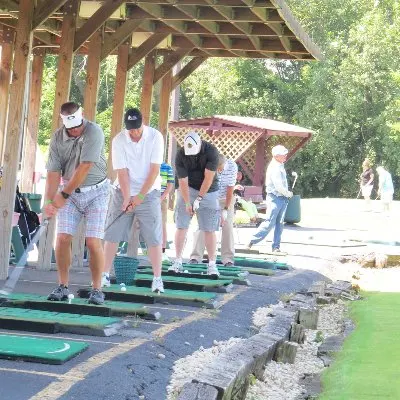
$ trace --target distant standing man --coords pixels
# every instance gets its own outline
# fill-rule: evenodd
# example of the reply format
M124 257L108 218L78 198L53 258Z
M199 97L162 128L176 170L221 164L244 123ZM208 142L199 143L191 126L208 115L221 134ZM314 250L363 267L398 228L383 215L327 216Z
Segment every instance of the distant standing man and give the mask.
M216 172L218 165L218 151L216 147L210 143L201 140L199 135L195 132L189 132L184 139L184 145L177 153L175 163L176 172L179 184L178 198L175 210L176 233L175 238L176 259L168 271L183 272L182 263L182 255L186 239L187 231L193 215L196 214L200 231L204 232L205 240L205 244L209 257L209 262L207 272L210 275L220 275L216 265L216 232L219 228L220 212L218 197L218 183Z
M370 199L373 187L374 179L374 175L373 170L372 170L370 161L367 159L365 159L362 165L363 171L360 176L360 187L361 191L366 203L366 206L367 212L370 208Z
M377 172L379 176L379 185L378 194L381 198L381 201L383 205L383 212L389 213L391 204L393 200L394 188L391 174L382 166L377 167Z
M59 286L53 290L47 300L60 301L68 299L69 268L71 263L71 243L82 217L86 217L86 244L90 253L90 259L89 264L92 276L93 286L89 299L89 303L100 305L104 302L104 296L101 290L101 274L104 267L104 256L102 243L109 196L109 183L106 178L107 170L106 161L104 153L104 134L100 126L83 118L82 108L74 102L68 102L61 106L61 118L63 122L63 127L57 130L51 138L47 167L47 178L45 192L44 211L47 217L53 217L57 215L58 230L56 246L56 260L58 268ZM63 180L63 186L59 192L61 176Z
M164 292L163 284L161 276L162 244L162 228L160 194L161 185L160 166L163 160L164 148L163 135L155 129L142 124L142 113L136 108L127 109L124 117L125 129L112 140L112 159L113 169L117 171L117 179L113 192L106 224L104 249L105 253L105 266L102 285L109 286L109 274L120 241L128 241L133 222L136 214L140 227L140 232L146 243L154 275L151 290L155 292Z
M287 158L288 151L283 145L278 145L272 148L272 154L273 158L268 166L266 173L266 189L267 195L266 202L267 208L265 221L261 223L257 231L253 236L248 245L250 249L254 244L258 243L267 237L268 233L274 228L274 234L272 246L272 252L277 253L281 253L280 246L281 238L283 227L284 218L289 199L293 196L292 192L288 190L287 178L284 164Z
M235 249L233 223L234 221L234 198L233 193L236 181L238 170L237 164L231 159L226 160L225 156L220 153L217 171L219 180L218 193L221 215L222 234L221 237L221 257L223 265L227 267L232 267L234 264L234 259ZM204 231L197 230L194 234L194 240L192 253L190 257L190 263L201 263L203 258L205 245L204 242Z
M166 256L165 252L167 244L167 224L168 202L169 193L170 194L174 188L174 184L175 180L173 171L172 167L168 164L164 162L162 163L160 168L161 184L161 201L162 223L163 234L162 251L162 261L166 261L169 262L169 258Z

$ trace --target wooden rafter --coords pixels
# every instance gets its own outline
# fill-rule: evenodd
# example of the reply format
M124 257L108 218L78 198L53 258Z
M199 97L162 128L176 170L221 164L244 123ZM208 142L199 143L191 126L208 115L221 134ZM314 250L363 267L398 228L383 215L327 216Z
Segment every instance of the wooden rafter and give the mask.
M189 63L185 65L185 67L180 70L173 78L172 83L172 89L174 89L179 85L181 84L184 79L185 79L199 67L207 58L208 57L194 57Z
M157 82L162 78L181 60L189 53L191 49L181 49L165 57L163 63L159 66L156 69L154 74L153 85Z
M66 0L53 0L49 2L48 0L41 0L41 1L38 5L35 11L32 29L34 30L35 29L40 25L46 21L50 15L51 15L61 7L68 1Z

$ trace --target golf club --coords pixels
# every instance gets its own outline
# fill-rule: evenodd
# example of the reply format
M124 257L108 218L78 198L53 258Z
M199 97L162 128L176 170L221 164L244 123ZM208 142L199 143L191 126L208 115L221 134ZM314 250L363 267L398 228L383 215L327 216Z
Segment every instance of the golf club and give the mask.
M292 185L292 192L293 190L297 180L298 176L297 172L293 171L292 172L292 176L294 177L294 181Z
M27 246L24 252L19 260L16 265L12 273L7 280L3 287L0 291L0 295L4 295L6 296L10 295L13 291L20 276L23 271L26 264L29 252L33 249L33 246L37 243L41 236L45 231L49 223L49 219L47 218L43 220L43 221Z

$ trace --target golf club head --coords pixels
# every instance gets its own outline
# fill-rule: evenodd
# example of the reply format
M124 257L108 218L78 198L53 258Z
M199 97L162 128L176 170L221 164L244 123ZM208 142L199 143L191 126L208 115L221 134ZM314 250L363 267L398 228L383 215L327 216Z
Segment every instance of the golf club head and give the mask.
M292 176L294 177L298 177L298 176L297 172L293 171L292 172Z

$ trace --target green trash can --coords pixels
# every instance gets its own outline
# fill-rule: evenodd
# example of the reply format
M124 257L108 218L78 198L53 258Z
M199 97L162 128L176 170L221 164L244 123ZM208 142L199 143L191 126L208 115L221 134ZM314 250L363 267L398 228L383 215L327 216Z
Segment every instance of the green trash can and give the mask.
M27 199L28 199L31 210L39 214L41 213L41 204L42 196L41 194L29 193L22 193L23 196Z
M300 222L301 218L301 216L300 195L294 195L289 201L285 215L284 222L292 224Z

